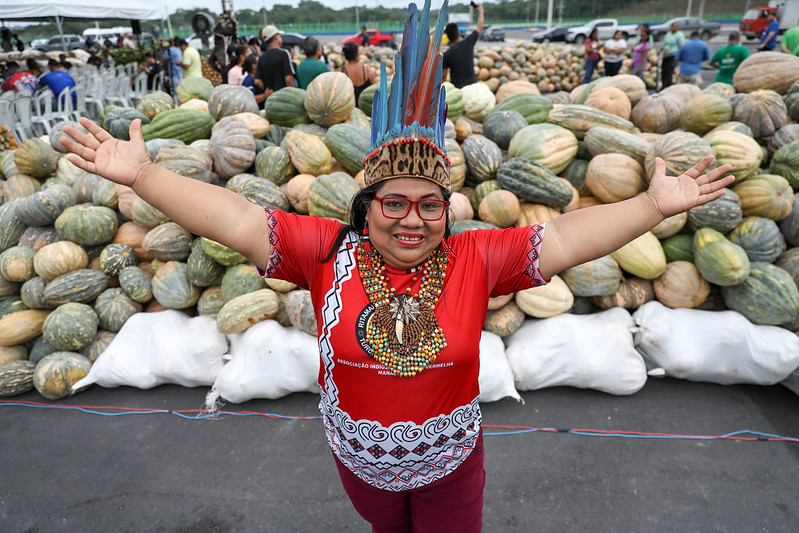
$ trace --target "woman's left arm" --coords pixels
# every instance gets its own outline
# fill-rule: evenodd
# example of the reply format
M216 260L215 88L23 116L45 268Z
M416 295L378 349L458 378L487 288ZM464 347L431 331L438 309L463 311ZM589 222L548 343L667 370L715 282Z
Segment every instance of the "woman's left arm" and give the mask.
M648 190L644 193L624 201L571 211L547 223L539 261L540 274L546 279L566 269L606 255L618 249L651 229L664 219L719 198L723 195L722 189L733 182L734 176L721 177L733 168L727 164L706 173L702 173L713 160L713 156L709 155L683 174L676 177L665 175L665 164L662 159L656 157L654 170Z

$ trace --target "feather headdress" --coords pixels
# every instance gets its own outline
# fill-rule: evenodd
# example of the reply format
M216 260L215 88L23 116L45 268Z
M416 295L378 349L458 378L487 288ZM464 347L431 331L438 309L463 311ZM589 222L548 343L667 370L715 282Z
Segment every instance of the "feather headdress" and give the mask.
M372 113L371 149L364 161L366 186L395 177L418 177L431 180L446 188L450 188L450 162L446 155L444 133L447 108L445 90L442 90L442 63L440 45L445 25L448 1L443 2L432 38L429 32L430 0L426 0L417 25L417 6L410 3L401 46L395 57L395 72L389 92L385 65L381 65L380 85L374 96Z

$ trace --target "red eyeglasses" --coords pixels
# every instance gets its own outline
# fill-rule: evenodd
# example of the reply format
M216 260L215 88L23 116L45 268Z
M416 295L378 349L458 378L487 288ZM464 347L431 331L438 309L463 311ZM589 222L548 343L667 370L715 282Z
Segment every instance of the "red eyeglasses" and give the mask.
M404 218L409 214L411 206L415 205L418 216L425 221L436 221L442 218L446 210L448 202L440 199L423 199L418 201L414 201L403 198L395 197L383 197L375 196L374 199L380 202L383 214L386 218L395 219L400 219Z

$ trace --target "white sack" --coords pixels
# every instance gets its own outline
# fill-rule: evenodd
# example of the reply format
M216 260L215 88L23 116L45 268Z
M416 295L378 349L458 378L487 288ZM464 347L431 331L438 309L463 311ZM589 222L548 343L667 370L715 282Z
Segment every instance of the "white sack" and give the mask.
M514 378L505 353L505 347L501 337L483 330L479 346L480 369L479 374L480 402L492 402L508 397L521 401L520 397L514 386Z
M515 378L517 390L535 390L547 387L564 386L594 389L616 395L627 395L635 393L643 387L647 378L644 360L634 348L632 334L634 323L628 311L621 308L613 308L599 313L584 315L564 314L540 320L527 320L520 329L506 338L506 354Z
M219 398L235 403L242 403L255 398L276 399L294 392L318 392L317 382L319 369L319 351L316 337L292 327L284 327L274 320L266 320L255 324L243 332L228 336L230 343L229 361L222 367L206 400L206 408L213 411Z
M797 370L792 373L785 379L780 383L799 396L799 370Z
M688 309L671 309L653 300L642 306L632 315L638 327L634 337L636 347L656 369L651 374L663 373L676 378L725 384L751 384L770 385L782 381L799 366L799 339L794 333L779 327L753 324L742 315L734 311L707 311Z
M228 350L227 338L217 330L215 319L206 316L190 317L181 311L167 310L155 313L137 313L128 320L107 348L96 360L87 376L73 385L73 391L95 383L103 387L130 386L145 389L168 383L191 387L213 384L223 364L223 356Z

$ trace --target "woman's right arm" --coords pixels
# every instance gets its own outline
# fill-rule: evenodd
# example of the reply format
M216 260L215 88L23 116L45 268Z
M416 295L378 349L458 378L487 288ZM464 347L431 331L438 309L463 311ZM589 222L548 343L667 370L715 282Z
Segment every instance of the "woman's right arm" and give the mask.
M151 162L142 136L140 120L133 121L130 128L130 141L123 141L113 138L110 134L85 117L79 121L90 132L86 135L67 125L64 132L76 140L65 139L64 144L74 155L69 156L69 161L82 169L102 176L119 184L131 187L137 195L190 232L221 243L241 253L257 266L265 267L270 252L268 230L265 213L263 209L230 190L179 175Z

